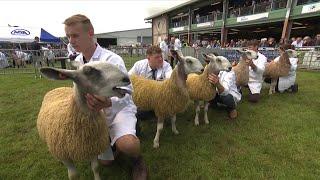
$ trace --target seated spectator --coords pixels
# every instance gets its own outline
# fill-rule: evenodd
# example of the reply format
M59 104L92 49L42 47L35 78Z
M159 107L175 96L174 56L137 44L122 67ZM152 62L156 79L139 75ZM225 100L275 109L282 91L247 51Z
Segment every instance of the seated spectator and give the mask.
M268 47L267 38L262 38L260 42L260 47Z
M266 47L275 47L276 45L275 39L273 38L269 38L268 41L268 46Z
M315 46L320 46L320 33L316 35L315 40Z
M310 36L305 36L303 40L303 46L314 46L314 42L312 40Z
M303 46L303 42L301 37L297 37L295 41L293 41L291 45L295 46L295 48L298 47L302 47Z

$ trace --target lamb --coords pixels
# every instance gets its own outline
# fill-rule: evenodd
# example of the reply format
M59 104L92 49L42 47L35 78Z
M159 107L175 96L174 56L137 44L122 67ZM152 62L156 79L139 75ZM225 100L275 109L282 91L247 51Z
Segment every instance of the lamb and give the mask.
M37 128L41 139L45 141L51 154L56 158L61 161L67 166L69 179L78 179L78 174L73 161L82 161L86 160L91 161L91 166L96 180L100 179L98 168L98 163L97 156L106 150L109 144L109 139L105 116L103 112L95 112L88 109L85 97L86 93L109 97L113 96L122 97L127 93L132 93L125 86L130 85L129 76L122 72L115 66L102 61L85 64L77 70L69 70L50 68L41 68L40 70L43 75L51 79L61 80L70 79L74 81L74 88L66 87L57 88L48 92L45 96L37 120Z
M203 54L203 56L209 64L205 67L204 71L201 75L193 74L188 75L187 83L187 87L190 98L191 99L195 102L196 110L196 115L194 121L195 125L198 126L199 124L199 119L200 105L199 101L205 101L204 104L205 104L204 109L204 120L206 124L209 124L208 115L207 115L209 103L208 101L212 100L215 97L216 93L216 87L209 82L208 79L208 75L212 73L218 75L220 71L230 71L231 67L229 60L222 56L216 56L212 54Z
M267 64L264 72L264 77L271 78L271 84L269 90L269 95L275 93L275 89L277 82L277 80L279 77L288 76L290 70L291 64L289 58L294 57L298 56L297 55L296 51L289 49L287 50L281 50L280 52L280 56L279 61L273 61Z
M248 84L249 78L249 65L245 62L248 60L257 59L258 57L258 53L252 50L247 50L241 51L243 50L236 50L241 54L239 62L236 66L232 67L232 70L235 72L236 76L236 83L237 87L245 86Z
M189 95L186 86L186 81L188 73L199 73L203 71L203 67L199 60L195 58L189 56L183 57L178 55L178 53L174 51L173 54L178 59L178 63L174 69L170 78L164 81L158 81L150 80L140 76L134 75L130 77L134 88L133 97L134 102L137 106L139 110L149 111L153 109L157 118L157 131L154 140L153 148L159 148L159 140L160 134L163 128L163 125L165 118L171 117L172 128L173 134L178 134L175 123L176 119L175 113L183 112L186 108L189 101Z

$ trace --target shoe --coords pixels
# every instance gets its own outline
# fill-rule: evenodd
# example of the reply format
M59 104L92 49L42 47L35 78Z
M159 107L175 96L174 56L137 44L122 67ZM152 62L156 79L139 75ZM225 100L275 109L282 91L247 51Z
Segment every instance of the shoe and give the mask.
M291 86L292 93L297 93L298 91L298 84L295 84Z
M105 167L111 166L114 161L119 154L119 152L115 149L115 145L113 149L112 147L113 158L112 159L114 160L104 160L98 159L100 163L102 166L107 166ZM109 158L111 158L110 156Z
M139 158L134 159L133 170L132 175L132 179L135 180L144 180L148 179L148 172L147 167L144 161L143 160L142 156L137 157Z
M229 112L229 117L232 119L236 119L238 115L237 110L235 109Z

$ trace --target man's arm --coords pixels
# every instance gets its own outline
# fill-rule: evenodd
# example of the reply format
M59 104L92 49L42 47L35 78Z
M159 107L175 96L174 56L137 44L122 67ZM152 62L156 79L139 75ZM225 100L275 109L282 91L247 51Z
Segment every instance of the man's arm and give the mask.
M132 68L128 71L129 76L134 75L132 74L137 74L136 67L137 69L137 67L136 63L135 63Z
M168 64L165 60L163 63L164 63L164 67L165 77L167 79L169 79L172 73L172 68L169 63Z

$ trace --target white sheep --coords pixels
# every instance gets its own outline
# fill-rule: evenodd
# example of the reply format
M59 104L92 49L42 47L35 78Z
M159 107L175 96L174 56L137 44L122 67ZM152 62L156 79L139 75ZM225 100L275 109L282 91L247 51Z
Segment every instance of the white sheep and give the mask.
M68 169L68 175L69 179L78 179L78 175L73 161L82 161L86 160L91 161L91 166L96 180L100 179L98 168L97 156L106 150L110 143L104 112L95 112L88 109L85 96L87 93L109 97L113 96L122 97L127 93L132 93L123 86L129 85L130 81L128 75L120 71L116 66L102 61L85 64L77 70L69 70L50 68L41 68L40 70L43 75L51 79L55 79L59 80L70 79L74 81L74 88L66 87L57 88L48 92L45 96L37 120L37 128L40 136L46 143L51 154L66 165Z
M220 71L228 71L231 69L231 65L229 61L229 60L222 56L216 56L212 54L203 54L204 57L209 64L205 67L204 71L201 75L193 74L189 74L188 76L187 83L187 87L190 98L190 99L194 101L196 108L196 114L194 120L195 126L199 125L199 123L200 101L204 101L204 120L206 124L209 124L208 116L207 114L209 105L209 101L213 99L215 97L216 93L216 87L212 84L210 83L208 79L208 75L212 73L218 75Z
M246 62L246 61L259 58L258 57L258 53L252 50L237 50L240 54L240 58L239 62L236 66L232 67L232 70L235 72L236 76L236 83L237 87L244 86L245 86L248 84L249 78L249 66Z
M189 56L183 57L179 56L177 52L172 52L177 58L179 62L174 69L172 73L170 78L164 81L160 81L150 80L140 76L134 75L130 77L134 88L133 97L134 102L137 106L139 110L148 111L154 110L155 114L157 118L157 131L154 140L153 148L159 148L159 140L160 134L163 128L163 125L165 118L171 117L172 128L173 134L178 134L175 123L176 119L175 114L182 112L186 109L189 99L189 95L186 87L186 83L187 75L191 73L199 73L203 71L203 67L199 60L195 58Z
M279 77L288 76L291 66L290 60L289 58L297 57L297 53L295 50L287 49L289 50L281 51L280 52L280 57L278 61L273 61L269 63L266 64L266 67L263 75L265 76L263 77L271 78L271 83L269 91L269 95L275 93L275 89L277 82L277 80Z

